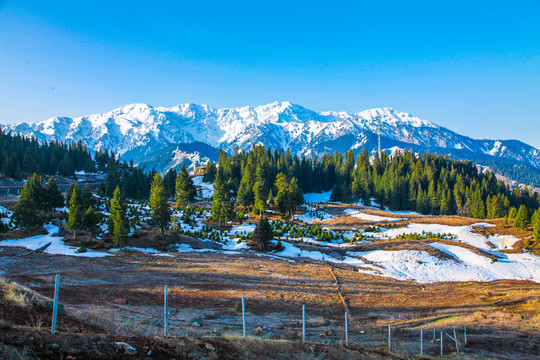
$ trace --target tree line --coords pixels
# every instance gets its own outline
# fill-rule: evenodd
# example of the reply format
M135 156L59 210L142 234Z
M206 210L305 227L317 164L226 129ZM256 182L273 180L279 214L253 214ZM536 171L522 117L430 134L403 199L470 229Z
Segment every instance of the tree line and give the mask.
M204 181L213 182L218 178L226 196L232 198L237 205L250 206L257 214L270 204L278 202L278 193L287 187L282 180L286 179L297 194L287 200L293 202L288 209L302 202L302 193L332 191L331 200L353 202L359 201L369 206L372 197L395 210L412 210L424 214L468 216L481 219L490 218L502 218L513 208L517 209L523 205L529 211L529 218L540 205L539 195L526 188L516 187L512 189L496 178L492 172L481 172L472 162L451 160L446 156L431 154L416 155L409 151L395 154L391 157L384 152L371 158L366 149L355 157L352 152L325 154L320 158L316 155L308 157L280 149L270 150L258 145L247 151L235 151L232 157L220 150L218 161L207 165Z
M20 179L30 176L34 172L48 175L59 174L63 176L73 176L76 171L95 172L95 165L92 157L86 146L81 141L69 144L56 141L46 142L40 144L35 138L27 137L2 130L0 130L0 170L5 177Z

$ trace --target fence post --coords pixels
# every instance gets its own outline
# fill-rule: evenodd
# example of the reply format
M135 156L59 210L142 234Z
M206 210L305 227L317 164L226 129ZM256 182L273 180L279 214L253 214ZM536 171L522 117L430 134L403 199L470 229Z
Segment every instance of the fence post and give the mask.
M349 346L349 342L348 329L348 312L345 312L345 338L346 346Z
M54 299L53 308L52 325L52 329L51 327L52 334L55 334L56 330L57 317L58 313L58 302L59 292L60 276L58 273L55 277L55 284Z
M168 287L166 284L164 287L164 335L167 340L168 338Z
M306 327L305 310L305 305L302 305L302 325L303 343L307 342L306 341Z
M456 353L459 354L459 349L457 337L455 327L453 330L455 344L456 346Z
M388 351L391 352L391 324L388 324Z
M467 332L466 325L464 325L464 344L467 344Z
M440 334L440 356L443 356L443 331L441 331Z
M420 329L420 355L423 355L423 329Z
M246 323L246 310L245 301L245 297L242 297L242 307L243 331L243 336L245 340L247 338Z

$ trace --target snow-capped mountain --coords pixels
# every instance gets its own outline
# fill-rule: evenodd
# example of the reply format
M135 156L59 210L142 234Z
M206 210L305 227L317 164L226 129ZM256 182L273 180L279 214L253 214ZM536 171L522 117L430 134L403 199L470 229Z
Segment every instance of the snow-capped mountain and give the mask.
M540 169L540 151L522 142L515 140L477 140L459 134L426 120L389 108L376 108L357 113L339 112L317 112L289 102L275 102L267 105L226 109L216 109L206 105L184 104L169 108L137 104L128 105L104 114L90 115L76 118L58 117L31 124L23 123L7 126L11 131L33 136L40 140L81 141L94 150L107 148L121 155L123 159L163 171L176 165L189 163L200 164L217 157L217 148L230 152L235 147L246 149L257 143L269 147L287 148L296 153L312 154L353 149L355 153L367 148L373 152L377 147L379 125L382 135L381 142L384 149L399 148L423 152L428 146L430 151L449 155L456 158L476 160L503 160L509 163L519 163Z

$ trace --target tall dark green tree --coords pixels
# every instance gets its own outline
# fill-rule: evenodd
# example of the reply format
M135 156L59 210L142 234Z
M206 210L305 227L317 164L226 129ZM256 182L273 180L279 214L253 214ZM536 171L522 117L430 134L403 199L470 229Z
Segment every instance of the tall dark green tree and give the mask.
M84 214L81 208L80 199L77 188L75 188L71 195L71 198L69 199L68 214L68 219L66 224L66 228L73 231L73 238L75 238L77 230L83 229L83 218Z
M56 208L64 207L65 203L64 197L57 184L53 176L50 176L44 190L44 206L47 211L50 211Z
M193 182L188 173L184 165L181 169L176 179L176 185L175 190L176 201L178 205L186 205L195 201L196 189Z
M222 222L225 222L231 218L232 209L232 205L230 202L228 191L222 181L219 171L216 175L213 186L214 190L211 207L212 219L218 222L218 227L219 225L221 228Z
M166 233L170 226L172 212L168 202L168 197L160 174L155 174L151 187L149 202L151 213L152 223L160 229L164 241L166 238Z
M95 233L99 230L100 214L93 208L95 207L89 206L84 215L82 224L84 229L88 231L90 235L89 236L89 241L87 242L91 243L93 238L94 233Z
M42 191L36 189L40 184L38 174L35 174L30 177L24 187L12 217L15 225L22 228L28 228L30 233L30 227L43 225L44 217L43 211L39 210L43 207L39 202L41 198L40 192Z
M126 204L121 191L119 187L117 186L113 194L113 199L111 200L109 221L108 222L109 227L109 231L113 236L113 241L114 245L122 247L126 244L127 238L129 231L129 222L126 214L127 208Z
M256 245L259 251L264 252L269 251L270 242L274 237L273 230L267 218L268 217L263 216L258 223L255 228L253 234L253 241Z

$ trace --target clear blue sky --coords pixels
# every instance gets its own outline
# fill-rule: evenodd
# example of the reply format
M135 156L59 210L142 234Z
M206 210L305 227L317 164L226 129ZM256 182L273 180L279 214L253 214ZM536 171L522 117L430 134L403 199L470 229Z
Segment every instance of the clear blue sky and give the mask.
M62 1L0 0L0 122L41 121L54 116L77 116L105 112L128 103L141 102L156 106L171 106L186 102L205 103L215 107L232 107L264 104L277 100L294 102L315 110L342 110L356 112L369 108L387 106L416 115L472 137L516 138L540 148L540 1L291 1Z

